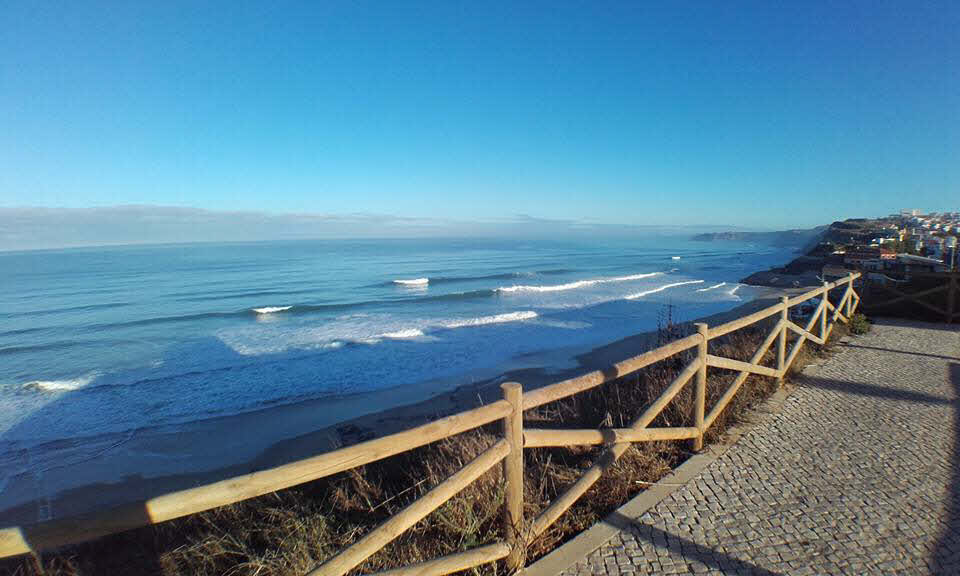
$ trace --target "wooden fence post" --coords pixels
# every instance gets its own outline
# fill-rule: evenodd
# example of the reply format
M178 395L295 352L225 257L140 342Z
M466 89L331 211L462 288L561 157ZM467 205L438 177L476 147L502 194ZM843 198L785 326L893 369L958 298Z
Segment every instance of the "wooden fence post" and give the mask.
M703 448L704 425L706 390L708 344L708 325L705 323L695 323L698 333L702 336L702 340L698 345L698 359L699 365L697 373L694 403L694 418L695 426L698 430L698 435L693 441L693 451L698 452Z
M781 374L778 378L778 382L782 384L785 374L786 368L785 364L787 340L787 324L789 321L789 309L788 302L789 298L786 296L781 296L781 303L783 307L780 318L781 325L778 337L777 369Z
M822 296L823 302L820 323L820 336L823 340L825 346L827 335L827 320L829 311L828 307L829 297L828 283L823 281L823 292Z
M510 452L503 461L503 470L505 482L505 500L504 513L505 539L511 550L505 561L509 572L516 572L522 569L525 562L525 547L523 509L523 408L521 383L509 382L501 385L505 401L510 403L513 409L503 420L504 436L510 447Z
M847 288L850 292L850 296L847 300L847 308L843 311L847 313L845 315L848 321L853 313L853 273L852 271L847 279Z

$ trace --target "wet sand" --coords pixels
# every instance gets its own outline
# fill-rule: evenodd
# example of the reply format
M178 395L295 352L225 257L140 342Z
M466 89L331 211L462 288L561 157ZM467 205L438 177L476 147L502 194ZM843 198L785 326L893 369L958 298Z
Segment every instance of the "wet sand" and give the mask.
M560 360L565 351L555 351L524 362L545 361L544 368L518 368L435 396L430 392L441 388L436 381L332 399L313 400L265 408L257 411L195 422L169 429L139 430L110 444L102 453L76 462L32 468L29 473L10 478L0 494L0 526L25 525L79 515L268 468L408 428L498 399L502 381L518 381L528 390L605 367L655 347L657 332L643 332L575 356L575 365ZM715 326L773 304L779 296L803 290L762 289L754 299L728 311L697 319Z

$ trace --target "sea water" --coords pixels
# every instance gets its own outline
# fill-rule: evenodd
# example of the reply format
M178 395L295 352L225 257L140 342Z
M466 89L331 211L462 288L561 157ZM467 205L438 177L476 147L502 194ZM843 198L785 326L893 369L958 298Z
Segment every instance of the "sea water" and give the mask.
M104 446L103 439L305 400L341 399L378 390L437 382L437 392L551 358L550 351L563 351L566 357L655 327L666 305L674 306L674 316L684 320L728 309L751 297L751 288L737 283L740 278L790 258L785 248L729 242L697 242L682 234L653 234L631 238L582 240L436 239L306 241L117 247L0 253L0 468L19 469L41 451L56 451L60 440Z

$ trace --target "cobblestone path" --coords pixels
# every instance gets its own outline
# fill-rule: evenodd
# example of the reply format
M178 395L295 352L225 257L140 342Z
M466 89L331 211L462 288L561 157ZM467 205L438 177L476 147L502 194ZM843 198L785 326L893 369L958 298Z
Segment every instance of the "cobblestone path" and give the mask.
M960 332L956 327L881 319L868 334L837 345L838 352L820 366L808 367L779 412L758 417L759 423L695 479L636 520L620 516L610 521L622 528L614 538L563 574L960 574L960 450L956 438L960 425L957 399L960 394Z

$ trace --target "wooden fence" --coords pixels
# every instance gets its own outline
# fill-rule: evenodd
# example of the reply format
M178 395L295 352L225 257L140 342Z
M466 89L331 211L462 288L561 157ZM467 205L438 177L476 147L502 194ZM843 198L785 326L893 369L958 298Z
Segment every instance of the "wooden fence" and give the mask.
M866 303L871 310L881 310L887 313L895 312L892 308L913 305L933 314L935 318L950 323L960 318L960 310L957 304L957 297L960 292L960 273L951 272L947 273L936 273L914 274L912 282L906 282L900 287L895 287L892 280L883 284L871 282ZM908 290L917 285L922 289L912 292ZM893 297L882 298L888 294ZM938 299L944 300L942 306Z
M310 576L339 576L348 573L496 465L502 463L506 489L503 517L503 540L433 560L384 572L392 576L447 574L503 559L511 571L521 568L525 558L525 543L541 534L564 513L623 455L632 443L667 440L691 440L695 451L702 448L704 435L751 374L782 379L807 340L824 345L837 321L847 322L861 301L854 289L859 272L792 298L783 297L777 304L714 328L698 323L696 333L613 365L612 369L593 372L524 393L519 383L504 383L502 399L488 405L444 418L412 429L277 467L166 495L91 516L0 530L0 557L34 553L120 531L173 519L259 496L374 462L500 420L504 436L463 468L348 547L309 572ZM667 388L629 427L581 430L524 428L523 412L577 394L695 348L697 353ZM606 445L604 452L584 474L533 519L523 518L523 448ZM709 341L774 317L780 317L749 362L709 354ZM690 380L695 380L693 427L650 427L654 420ZM737 371L737 376L709 413L705 413L708 368ZM818 297L819 305L803 327L793 322L789 309ZM763 366L761 360L776 340L777 344L776 367ZM830 292L837 288L845 288L836 306L830 300ZM788 353L788 331L799 335Z

